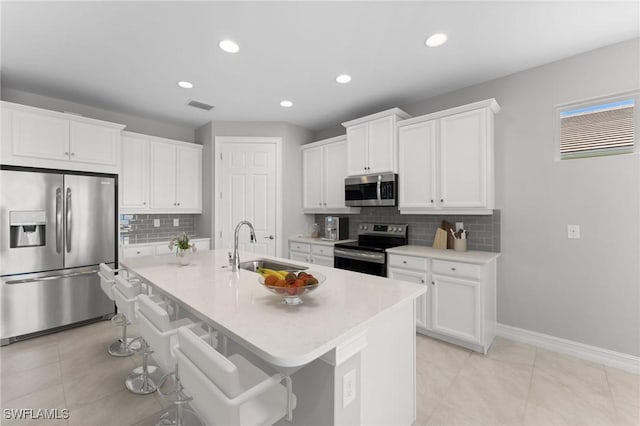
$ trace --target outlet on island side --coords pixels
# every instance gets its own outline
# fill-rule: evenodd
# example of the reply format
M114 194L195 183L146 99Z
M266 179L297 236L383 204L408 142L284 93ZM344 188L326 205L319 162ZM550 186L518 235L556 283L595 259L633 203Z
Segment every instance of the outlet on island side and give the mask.
M567 228L567 237L570 239L580 239L580 226L578 225L568 225Z
M356 399L356 370L352 369L347 373L343 377L343 408L348 406L352 402Z

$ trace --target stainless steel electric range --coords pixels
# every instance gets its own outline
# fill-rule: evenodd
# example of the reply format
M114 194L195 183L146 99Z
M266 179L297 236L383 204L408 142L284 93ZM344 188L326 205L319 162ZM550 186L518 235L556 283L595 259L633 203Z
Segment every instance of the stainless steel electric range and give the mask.
M380 276L386 276L387 270L386 253L386 249L408 244L408 225L404 224L377 224L363 223L358 226L358 242L339 243L334 246L334 267L336 268L359 272Z

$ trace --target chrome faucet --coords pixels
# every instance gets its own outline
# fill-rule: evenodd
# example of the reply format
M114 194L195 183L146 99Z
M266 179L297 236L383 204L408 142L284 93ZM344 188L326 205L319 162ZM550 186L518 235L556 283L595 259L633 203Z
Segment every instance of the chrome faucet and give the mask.
M234 233L234 243L233 256L229 255L229 262L231 263L233 272L237 272L240 261L238 251L238 247L239 231L242 225L247 225L250 230L250 239L251 243L255 243L256 239L255 232L253 226L249 221L243 220L237 224Z

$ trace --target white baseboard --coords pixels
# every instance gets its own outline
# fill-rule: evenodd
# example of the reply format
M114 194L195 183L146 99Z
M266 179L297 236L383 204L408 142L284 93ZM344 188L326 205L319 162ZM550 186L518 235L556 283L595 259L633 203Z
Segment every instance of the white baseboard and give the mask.
M581 343L544 334L514 327L502 324L496 324L496 334L499 336L559 352L583 359L628 371L636 374L640 374L640 357L613 351L606 349L588 345Z

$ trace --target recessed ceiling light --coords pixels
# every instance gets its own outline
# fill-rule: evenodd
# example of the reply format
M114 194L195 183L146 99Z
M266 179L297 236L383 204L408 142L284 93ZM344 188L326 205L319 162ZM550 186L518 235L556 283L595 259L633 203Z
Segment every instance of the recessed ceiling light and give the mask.
M282 107L286 107L286 108L294 106L292 105L294 104L290 101L288 100L284 100L280 102L280 104Z
M219 43L219 47L224 51L228 53L236 53L240 50L238 44L230 40L224 40Z
M176 84L180 87L186 89L191 89L193 86L194 85L190 82L186 81L180 81Z
M345 74L343 74L336 77L336 81L339 83L343 83L342 84L350 82L352 78L350 77L352 76Z
M443 45L447 40L447 35L443 33L436 33L427 38L428 39L424 43L429 47L437 47Z

